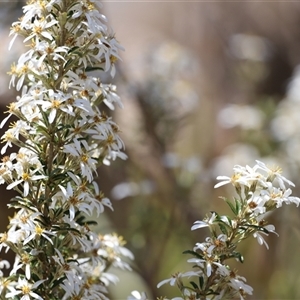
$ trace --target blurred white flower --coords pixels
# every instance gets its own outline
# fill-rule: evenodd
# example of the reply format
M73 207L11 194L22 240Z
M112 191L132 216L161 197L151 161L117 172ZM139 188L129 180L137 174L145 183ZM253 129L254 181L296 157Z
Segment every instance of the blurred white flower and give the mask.
M240 34L235 34L230 38L229 45L231 53L237 58L243 60L263 61L267 60L270 56L271 52L270 42L265 38L258 36L249 34L245 34L239 33Z
M259 158L260 156L257 148L251 145L247 144L240 143L236 143L229 146L225 148L221 156L217 157L213 162L212 166L210 170L212 178L216 178L220 174L232 174L232 166L237 165L246 165L251 164L254 160Z
M141 293L135 290L136 291L132 291L130 296L127 297L127 300L148 300L148 299L145 293L143 292Z
M257 130L261 128L263 123L264 118L263 114L259 109L254 106L248 105L233 104L229 104L219 112L218 117L218 121L221 126L225 128L232 128L236 126L240 126L243 130Z

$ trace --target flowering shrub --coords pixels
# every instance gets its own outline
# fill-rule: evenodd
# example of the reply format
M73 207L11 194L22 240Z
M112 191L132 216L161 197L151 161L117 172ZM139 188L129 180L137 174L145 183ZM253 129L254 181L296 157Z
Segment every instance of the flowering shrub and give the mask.
M104 83L100 78L92 76L91 71L98 70L115 76L115 62L119 58L118 51L122 48L113 35L107 29L105 16L100 13L99 1L91 0L30 0L23 9L24 13L23 17L12 25L10 34L12 37L11 48L16 37L21 36L29 50L21 55L17 63L12 66L10 86L16 87L21 93L17 100L9 105L8 116L1 122L2 127L12 115L18 120L11 123L9 128L2 137L3 146L0 154L5 154L8 148L16 145L19 150L3 157L0 166L0 184L7 183L7 189L13 189L19 194L11 200L9 206L15 209L15 215L10 219L7 232L1 234L0 250L12 250L17 256L8 278L1 271L0 299L107 299L107 286L118 279L107 271L111 265L122 269L130 269L129 265L120 258L124 257L132 258L131 252L124 247L122 239L115 235L98 235L89 228L94 222L88 219L94 212L98 217L106 208L113 209L110 200L104 196L95 179L97 167L103 163L108 164L117 157L127 158L122 151L123 143L118 134L119 130L117 124L99 108L105 105L113 110L115 104L122 105L113 85ZM8 261L2 261L1 268L9 267Z
M235 299L233 298L245 299L246 295L251 295L253 291L252 287L246 284L246 279L230 268L227 261L233 258L243 263L243 256L237 249L238 244L245 239L252 236L257 239L260 245L264 244L268 248L267 244L264 237L272 233L276 234L274 226L268 223L265 219L266 214L282 206L283 203L288 204L293 203L299 206L300 198L291 196L292 190L287 186L294 186L293 183L281 175L281 168L270 169L263 163L257 160L257 164L252 168L248 166L244 167L237 165L234 168L234 173L231 177L223 176L218 176L219 183L214 186L217 188L230 182L233 186L237 195L233 200L225 199L233 214L233 218L226 215L220 215L216 212L213 212L202 221L196 221L192 227L192 230L207 227L210 231L210 236L206 238L204 242L196 244L193 250L184 251L188 254L192 254L193 258L188 259L188 262L193 264L193 270L183 273L176 273L169 279L164 280L159 283L158 287L168 283L172 286L176 286L180 289L181 297L172 298L177 300L182 299L186 300L205 299ZM189 285L186 285L183 280L184 277L193 278Z

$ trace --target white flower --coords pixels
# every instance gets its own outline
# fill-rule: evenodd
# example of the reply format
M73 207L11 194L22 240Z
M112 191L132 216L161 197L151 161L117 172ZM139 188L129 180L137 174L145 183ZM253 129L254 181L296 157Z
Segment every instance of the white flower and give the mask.
M240 293L241 297L241 299L245 299L244 296L245 296L244 294L252 295L253 291L253 288L250 286L244 283L244 281L246 281L244 277L239 276L235 276L237 277L230 279L230 281L229 285L233 288ZM241 279L243 280L240 280Z
M251 192L250 194L251 196L247 201L248 208L250 209L253 214L257 216L265 213L266 211L265 202L266 204L266 199L260 195L256 195L256 194Z
M4 274L2 270L2 269L6 268L4 269L9 269L10 267L10 263L6 260L1 260L0 263L0 287L1 285L1 278L3 278ZM0 294L1 292L1 286L0 288Z
M63 273L66 273L73 272L73 270L80 270L80 268L76 262L75 257L73 262L71 259L70 261L66 261L63 256L61 252L56 248L54 249L57 254L57 255L52 256L52 257L57 264L61 266Z
M33 174L40 170L37 169L33 171L32 170L26 171L24 171L18 176L22 178L20 179L15 181L8 185L7 188L9 190L14 188L20 184L23 183L23 187L24 191L23 194L25 198L29 193L30 189L30 184L34 181L35 181L48 178L44 175L35 175Z
M98 184L94 181L92 182L94 189L94 193L86 195L87 200L91 209L96 211L98 217L104 210L104 205L112 210L113 210L112 204L110 200L106 197L104 197L104 195L99 189L99 188Z
M173 275L172 276L172 277L168 279L166 279L157 284L157 288L159 288L163 285L168 283L172 286L179 283L181 279L181 278L195 276L199 276L200 273L199 272L189 271L188 272L182 273L177 273Z
M49 28L58 23L58 21L54 19L48 22L46 19L41 19L35 18L33 23L32 24L32 32L29 36L24 39L24 43L34 38L35 38L36 43L38 43L38 40L41 36L52 41L53 39L53 37L49 31Z
M82 277L81 278L77 272L69 272L67 273L66 274L66 278L67 277L60 286L64 289L65 293L62 299L64 300L69 299L75 299L75 297L79 297L80 295L81 290L83 282Z
M52 60L59 60L65 61L65 58L60 54L58 53L67 53L68 49L68 47L64 46L57 47L55 41L52 41L50 44L44 40L36 45L36 47L34 50L40 54L42 53L42 56L38 59L38 63L37 66L40 67L44 61L46 57L51 57Z
M261 191L261 195L266 203L266 206L274 207L278 208L282 206L282 202L283 203L289 204L294 203L298 206L299 206L300 200L298 197L291 196L292 192L290 188L282 190L283 189L279 188L274 187L270 182L267 189Z
M128 295L127 300L148 300L148 299L145 293L143 292L141 293L135 290L136 291L132 291L131 294L131 296L129 296Z
M35 225L34 229L32 226L26 225L28 226L24 226L24 229L30 233L28 237L23 241L23 245L24 245L30 242L31 240L43 237L48 240L52 245L53 243L53 242L49 236L53 236L57 235L53 232L45 229L38 225Z
M246 280L245 278L241 276L236 274L236 272L229 269L228 266L223 265L219 265L216 271L216 273L221 275L228 283L226 283L240 294L240 299L243 300L246 294L252 295L253 289L252 287L246 284L245 285ZM216 298L220 300L224 298L218 297ZM221 292L219 296L222 296L222 292Z
M86 141L85 140L81 140L73 139L73 143L71 143L67 145L65 145L63 151L72 155L79 158L79 163L81 170L81 174L85 177L86 177L89 182L92 182L93 178L93 172L97 173L96 172L96 165L97 161L90 156L89 152L90 148Z
M86 234L87 234L85 227L81 227L73 220L72 222L70 219L66 214L62 219L62 221L70 226L70 228L74 229L76 230L72 230L68 231L68 236L71 240L73 246L79 244L81 248L84 252L89 252L91 248L91 244L92 244L90 240L87 236Z
M205 254L205 259L192 258L187 260L187 262L191 263L195 263L199 266L201 270L205 271L207 277L210 277L212 273L213 265L219 267L223 265L217 261L215 261L213 256L209 254L207 254L206 256ZM211 249L212 250L213 246ZM198 275L199 277L199 272Z
M214 224L215 219L216 221L217 216L215 212L213 212L208 220L208 218L206 218L202 221L195 221L193 227L192 225L191 230L193 230L205 227L209 227Z
M240 184L247 185L248 183L246 179L239 173L235 173L234 175L230 177L226 176L219 176L215 179L220 180L222 180L213 187L216 188L217 188L230 183L235 186Z
M82 14L84 14L86 19L87 19L87 28L92 31L91 32L95 33L99 30L102 31L106 30L106 25L103 24L102 21L106 21L106 17L99 12L99 6L97 7L100 3L96 3L96 1L92 0L93 1L89 1L89 9L87 10L88 9L83 10L83 8L82 4L78 4L73 6L72 9L74 12L72 16L73 19L79 18Z
M2 140L2 142L6 142L6 144L2 147L1 152L2 156L5 153L8 147L12 147L13 146L13 142L16 140L15 135L15 128L14 130L13 128L6 131L1 138Z
M130 265L121 259L122 257L126 257L132 260L134 259L134 257L131 251L122 245L124 245L124 243L123 238L114 234L105 234L104 236L100 236L100 240L103 246L103 247L99 248L97 253L103 257L112 260L112 265L115 267L126 270L131 270L131 269Z
M270 181L273 181L275 179L277 180L281 189L286 189L285 184L286 183L291 186L295 186L294 183L289 180L283 176L281 174L282 170L280 169L282 168L276 167L273 169L271 169L264 164L263 162L256 160L257 166L257 168L262 170L266 172Z
M14 299L15 296L20 295L20 300L29 300L34 299L43 300L43 298L36 293L34 292L40 284L41 284L46 280L41 280L37 281L33 284L29 283L26 279L21 279L23 278L19 277L18 282L15 288L11 286L8 286L9 292L5 294L5 298Z
M257 239L257 240L260 245L264 244L265 245L268 250L269 248L269 247L267 243L264 239L262 235L262 234L268 236L269 234L269 233L273 233L277 235L278 237L278 235L275 231L275 226L270 224L262 227L268 231L269 232L262 231L258 231L253 234L253 237Z
M248 105L244 105L230 104L223 108L219 113L217 118L221 125L226 128L231 128L239 125L242 129L247 130L251 129L258 130L260 129L263 123L263 116L261 110L260 110L254 106Z
M74 221L75 215L78 210L81 211L85 212L86 214L91 215L92 211L92 207L88 203L84 201L84 194L78 194L78 195L74 193L72 186L70 182L68 182L67 187L67 188L62 187L64 186L59 185L61 192L59 192L52 198L56 201L58 200L56 199L61 199L61 204L62 202L63 207L68 208L70 217L70 221Z

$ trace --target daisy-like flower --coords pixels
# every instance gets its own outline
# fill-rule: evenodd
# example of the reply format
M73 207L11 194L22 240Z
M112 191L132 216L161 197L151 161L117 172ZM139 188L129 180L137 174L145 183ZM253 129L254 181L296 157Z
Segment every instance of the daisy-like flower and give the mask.
M24 39L24 43L32 39L35 39L37 45L39 43L39 39L42 35L42 37L52 41L53 40L53 36L52 35L49 31L49 29L53 26L58 23L58 21L54 19L48 21L44 18L40 19L38 18L34 18L34 20L32 23L32 32L29 36Z
M92 247L92 242L89 238L88 234L88 230L84 227L80 226L75 220L70 221L70 220L69 216L64 216L62 219L63 223L68 225L68 226L71 230L68 231L68 240L70 240L69 245L75 247L76 245L76 247L80 246L81 249L86 253L90 251Z
M163 285L166 284L170 284L171 286L175 286L175 284L181 287L183 286L182 282L182 278L189 277L187 278L194 276L199 276L200 273L199 272L189 271L188 272L182 273L179 272L174 274L171 278L163 280L159 283L157 284L157 288L159 288Z
M19 65L12 64L11 71L7 73L10 74L12 76L10 82L9 87L13 86L16 86L16 90L19 91L21 88L23 84L25 79L35 67L35 64L32 60L22 65L17 64ZM15 84L16 77L17 78L19 78L16 85Z
M74 271L72 272L70 272L66 273L66 278L60 286L65 292L65 293L62 299L64 300L71 299L80 299L81 297L81 292L82 286L84 282L82 278L79 273L78 273Z
M124 246L125 243L122 237L115 234L105 234L104 236L100 235L99 238L102 244L102 247L98 249L97 254L109 260L112 264L114 266L121 269L127 270L131 270L131 268L129 264L120 258L125 257L131 260L135 259L131 251L125 247Z
M3 143L6 142L6 144L2 147L1 152L1 154L4 154L6 151L8 147L12 147L12 145L19 142L19 136L26 133L31 130L31 126L29 126L26 122L19 120L18 121L12 124L10 129L7 130L1 138Z
M46 239L52 244L53 244L53 242L50 237L53 236L55 236L55 233L51 231L45 229L38 225L35 225L34 228L28 225L23 227L28 233L29 231L29 236L25 238L24 242L23 240L23 245L25 245L31 241L31 240L36 239L42 237Z
M229 287L229 294L230 295L226 294L227 298L229 296L232 298L239 296L241 300L242 300L246 299L246 295L252 295L253 291L252 287L246 284L246 279L242 276L238 275L236 271L232 271L229 267L225 265L219 264L216 270L216 274L220 276L219 280L223 283L220 286L221 290L220 292L220 288L218 292L220 294L215 298L219 300L224 299L225 294Z
M263 236L263 235L267 236L270 234L268 233L273 233L277 235L278 237L278 235L275 231L275 226L271 224L269 224L262 227L266 230L267 230L267 232L263 231L255 231L257 232L253 233L253 237L256 238L259 244L262 245L264 244L268 250L269 248L269 247Z
M269 209L274 209L274 207L278 208L282 206L282 203L289 204L294 203L298 206L299 206L300 200L298 197L291 196L292 192L290 188L282 190L283 189L275 187L270 183L269 182L268 187L268 188L261 191L261 195L266 203L266 207Z
M35 105L41 105L42 110L45 111L49 111L49 113L48 120L51 125L56 117L58 109L63 110L65 100L66 102L68 98L68 97L59 92L55 92L51 89L47 91L47 96L43 98L45 99L43 100L39 100L35 101ZM64 111L68 112L68 110L64 109ZM72 111L70 114L74 114Z
M257 216L260 215L264 214L266 211L266 206L265 208L266 200L266 199L260 195L256 195L256 194L251 192L250 195L251 197L247 200L247 204L249 209L251 212L252 213Z
M113 207L111 201L106 197L104 195L99 189L99 185L94 181L95 182L92 182L94 189L94 193L90 194L90 193L86 195L86 198L91 208L96 211L97 215L99 216L104 211L104 207L107 207L113 210Z
M70 257L69 260L70 261L66 261L64 257L60 251L56 248L55 249L56 255L53 255L52 257L55 262L61 267L61 270L57 272L61 273L59 274L72 273L74 269L80 271L80 268L76 262L75 257L71 259Z
M33 299L42 300L44 299L37 293L34 291L38 291L37 287L45 281L46 280L41 280L37 281L33 284L29 283L26 279L21 279L23 278L19 277L16 287L8 286L9 291L11 292L6 293L5 298L12 299L14 299L17 295L20 300L29 300Z
M60 199L63 206L64 207L65 207L69 210L70 220L70 221L74 221L75 215L78 210L84 212L90 216L92 212L92 208L89 204L89 203L84 200L85 196L84 194L75 194L72 186L70 182L69 181L66 188L60 185L61 192L58 192L53 198L56 202L58 198L59 199Z
M229 285L230 286L237 291L240 295L240 299L245 299L246 297L246 295L252 295L253 293L253 288L249 285L245 284L246 280L244 277L238 275L233 272L231 272L229 276L230 276L230 280Z
M106 85L102 84L102 90L104 98L104 102L109 108L113 110L114 108L114 103L117 103L122 109L123 105L121 101L120 98L116 93L116 87L115 85L107 84Z
M17 140L16 139L14 135L15 131L16 130L9 129L11 130L6 131L2 137L1 136L2 142L6 142L6 144L2 147L1 152L1 154L4 154L6 151L8 147L12 147L13 146L13 142Z
M9 115L1 121L0 125L0 129L1 127L2 129L8 120L12 115L16 115L18 112L17 105L16 107L16 102L14 102L10 103L7 107L8 107L8 111L5 113L9 113Z
M286 189L285 183L286 183L290 186L295 186L293 182L284 177L281 173L282 173L282 169L278 167L276 167L272 169L268 167L262 162L257 160L256 162L257 164L257 169L259 169L266 172L267 174L267 180L271 181L271 182L275 180L275 178L278 182L281 189Z
M99 30L102 31L106 30L106 25L104 25L103 21L106 22L106 18L104 15L100 14L99 9L101 5L101 4L93 0L89 0L91 1L83 1L86 2L83 10L83 6L79 4L73 6L72 9L74 12L72 16L74 19L78 18L82 15L84 15L87 21L86 22L87 26L91 32L95 33Z
M14 264L12 269L10 273L10 275L16 274L18 270L25 267L25 276L27 280L30 280L31 276L30 267L30 261L31 259L29 255L30 254L24 253L21 258L19 255L16 255Z
M195 221L193 227L192 225L191 230L194 230L205 227L209 227L213 225L215 220L216 220L217 216L217 215L214 211L208 219L208 217L206 218L202 221Z
M35 51L42 55L38 58L38 62L37 67L39 68L42 64L46 58L50 58L52 60L60 60L63 62L65 62L65 58L59 53L67 53L68 49L69 50L67 46L57 46L55 42L53 41L50 43L44 41L36 45Z
M218 188L224 185L231 183L233 186L248 185L248 182L246 178L240 173L235 173L234 175L230 177L226 176L219 176L215 179L220 180L222 180L214 186L214 188Z
M202 271L198 273L205 273L207 277L210 277L212 273L213 268L215 267L219 268L218 267L224 266L217 260L219 259L215 259L213 255L209 254L206 254L204 259L192 258L187 260L187 262L196 264ZM198 246L198 248L200 244L199 242ZM212 248L214 247L210 247ZM211 250L213 249L209 249Z
M84 140L80 140L80 141L75 138L71 144L65 145L63 151L72 155L79 158L79 163L82 175L87 178L88 181L91 182L93 178L93 173L96 173L96 165L97 161L90 156L89 152L90 148L86 141Z
M31 170L27 171L23 170L22 173L19 174L20 179L17 180L8 185L7 188L8 190L13 189L18 186L18 185L23 184L23 196L26 197L29 193L31 184L35 181L38 181L42 179L46 179L48 177L44 175L35 175L36 172L40 170L37 169L35 170Z

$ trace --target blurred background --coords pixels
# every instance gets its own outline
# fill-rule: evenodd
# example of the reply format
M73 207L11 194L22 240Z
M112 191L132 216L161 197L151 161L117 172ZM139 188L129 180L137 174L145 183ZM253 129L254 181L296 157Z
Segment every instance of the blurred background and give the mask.
M151 300L162 294L169 298L178 295L177 289L164 286L158 290L157 283L179 271L188 271L190 266L185 263L189 257L181 253L193 247L196 242L202 242L208 232L204 230L190 231L193 222L202 219L211 209L223 214L231 214L219 196L233 197L233 191L230 187L214 190L215 178L219 175L231 175L233 166L237 164L254 166L256 158L270 165L282 166L284 175L295 182L294 195L300 195L300 2L259 2L255 1L239 2L161 2L103 1L103 11L117 38L125 48L114 82L126 108L111 112L121 128L129 159L99 169L99 180L101 187L114 203L114 213L109 212L99 220L99 232L115 231L127 240L127 246L135 255L132 274L120 273L121 283L111 290L112 299L125 299L133 289L145 290ZM300 238L300 213L295 206L279 208L268 220L275 226L280 237L270 236L266 239L271 249L261 246L253 239L245 242L240 249L245 258L244 264L232 263L254 289L254 295L251 299L300 299L300 260L299 256ZM0 81L1 110L17 96L8 87L10 65L24 49L21 42L15 44L12 50L8 53L9 25L22 14L23 1L0 2L1 29L0 64L1 68ZM7 215L6 204L12 196L0 185L2 195L1 208L1 231L5 231Z

